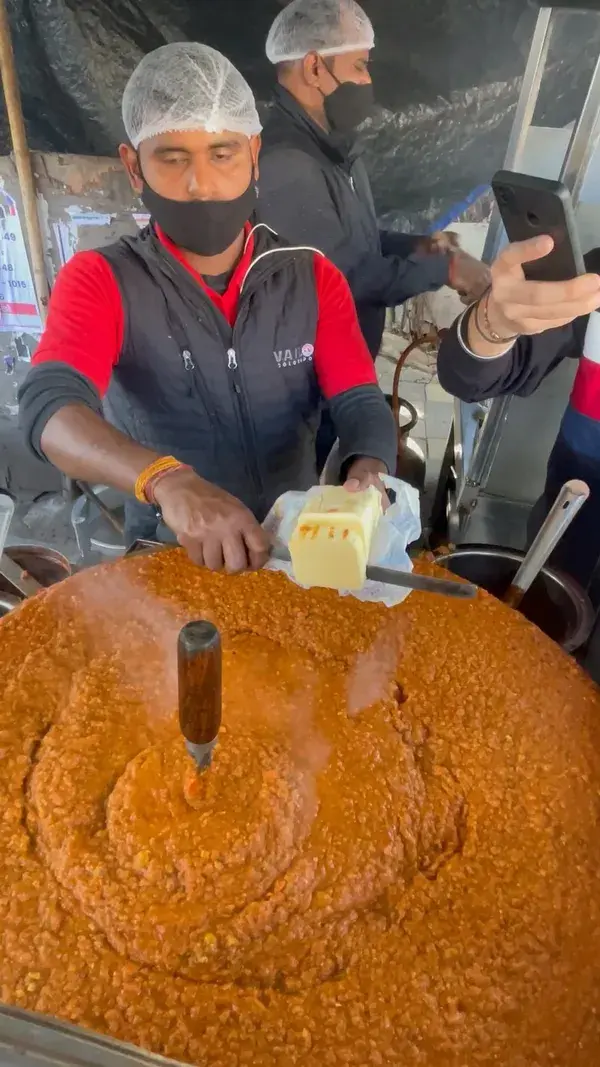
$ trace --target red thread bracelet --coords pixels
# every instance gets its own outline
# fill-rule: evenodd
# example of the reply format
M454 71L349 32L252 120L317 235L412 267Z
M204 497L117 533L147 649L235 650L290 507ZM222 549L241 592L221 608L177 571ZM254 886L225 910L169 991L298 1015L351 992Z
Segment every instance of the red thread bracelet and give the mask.
M189 465L181 463L177 466L173 466L158 472L152 477L148 481L145 486L144 490L147 501L154 506L157 506L155 495L155 491L158 484L166 477L171 474L192 469Z

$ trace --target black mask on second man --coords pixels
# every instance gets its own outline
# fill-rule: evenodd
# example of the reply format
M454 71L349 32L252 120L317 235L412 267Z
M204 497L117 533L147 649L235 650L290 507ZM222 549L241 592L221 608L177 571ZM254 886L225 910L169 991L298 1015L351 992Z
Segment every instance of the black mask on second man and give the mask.
M176 245L203 257L212 257L220 254L232 245L253 213L257 200L256 186L253 180L242 195L230 201L204 200L179 201L164 197L153 190L144 179L141 198L152 218Z
M338 82L337 88L324 99L324 105L325 115L332 132L347 135L352 133L368 118L372 116L375 104L373 87L372 83L360 84L350 81L340 82L330 69L331 76Z

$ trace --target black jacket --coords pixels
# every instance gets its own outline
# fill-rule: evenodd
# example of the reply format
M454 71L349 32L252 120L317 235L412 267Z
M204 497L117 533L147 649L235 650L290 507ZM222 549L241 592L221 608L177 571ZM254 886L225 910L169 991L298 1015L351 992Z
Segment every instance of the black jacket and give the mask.
M308 245L323 251L346 275L353 293L362 330L372 355L376 356L381 344L387 307L397 306L416 294L438 289L448 282L449 261L447 256L416 254L417 237L379 230L368 177L363 163L354 148L344 148L338 139L325 133L308 115L285 89L278 85L271 111L263 132L259 187L262 219L293 243Z
M108 261L120 287L125 319L124 341L103 406L109 421L137 442L163 454L171 454L194 468L200 475L242 500L261 521L277 497L288 489L304 490L316 483L315 437L322 399L312 359L318 318L318 304L314 273L314 254L287 246L261 224L255 230L255 254L242 287L236 321L232 328L184 267L165 250L151 228L99 251ZM395 464L396 438L393 418L378 386L363 386L338 394L330 404L340 443L342 462L357 454L379 458L392 470ZM53 413L68 403L84 403L99 410L100 399L88 381L62 363L43 363L33 367L20 392L20 416L28 442L39 456L42 430ZM140 525L143 515L157 527L151 508L128 507L129 536L151 536L152 531ZM281 353L290 351L290 359L280 360Z
M520 337L509 353L494 359L476 359L465 352L459 341L456 323L442 341L438 355L438 373L441 386L462 401L473 402L508 395L529 396L564 358L581 358L588 318L583 316L567 326L531 337ZM590 486L590 497L563 537L550 561L573 576L584 587L588 587L596 569L600 555L600 425L575 411L568 405L557 437L549 458L544 493L533 509L529 525L529 540L534 536L563 484L570 479L582 479Z
M437 366L440 384L448 392L466 402L476 402L505 395L530 396L547 376L566 358L579 358L582 353L587 321L587 316L575 320L572 324L531 337L519 337L513 347L506 355L490 359L475 359L464 351L458 339L456 322L444 337L439 348Z

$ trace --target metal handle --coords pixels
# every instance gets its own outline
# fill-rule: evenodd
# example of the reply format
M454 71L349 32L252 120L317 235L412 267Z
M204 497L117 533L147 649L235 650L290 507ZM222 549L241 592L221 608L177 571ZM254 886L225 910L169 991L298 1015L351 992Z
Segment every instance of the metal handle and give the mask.
M474 599L477 594L477 587L469 583L421 575L413 572L406 572L370 565L366 569L366 579L373 581L402 588L447 596L459 599ZM270 558L280 562L291 563L291 557L288 549L280 543L271 548Z
M4 493L0 493L0 558L2 557L10 526L13 518L15 506L12 497Z
M367 566L366 576L368 580L399 587L463 600L474 599L477 595L477 586L467 582L427 576L412 572L401 572L375 566Z
M578 480L571 480L563 486L512 582L507 599L511 603L527 591L544 566L559 541L589 496L590 490L585 482Z
M202 770L209 766L221 723L222 686L222 652L219 632L213 624L204 620L187 623L180 632L178 640L179 723L188 751Z

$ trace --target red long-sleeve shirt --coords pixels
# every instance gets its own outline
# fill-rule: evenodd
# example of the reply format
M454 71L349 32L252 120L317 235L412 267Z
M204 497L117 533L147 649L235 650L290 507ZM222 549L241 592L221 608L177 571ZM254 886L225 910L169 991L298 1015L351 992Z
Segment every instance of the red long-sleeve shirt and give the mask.
M67 364L82 374L104 395L108 387L113 369L118 362L123 341L124 314L119 286L107 260L95 250L76 254L59 272L52 294L46 327L32 361L35 365L57 361ZM314 268L319 313L313 357L315 370L321 391L327 400L352 388L376 383L374 364L362 335L348 284L339 270L323 256L315 253ZM173 255L209 296L231 325L235 321L242 282L254 256L254 238L250 236L242 256L231 277L226 291L221 295L209 288L200 274L188 263L183 254L157 226L157 234L168 254Z

